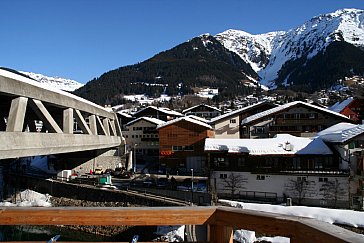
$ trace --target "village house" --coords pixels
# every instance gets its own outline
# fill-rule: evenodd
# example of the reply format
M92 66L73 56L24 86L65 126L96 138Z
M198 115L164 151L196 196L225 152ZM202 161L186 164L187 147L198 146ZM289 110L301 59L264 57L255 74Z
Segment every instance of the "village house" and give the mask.
M215 107L204 104L200 104L195 106L194 106L184 110L181 112L185 115L193 115L207 119L211 119L220 115L221 115L221 110Z
M252 139L221 139L207 138L205 144L205 150L210 168L210 182L212 192L219 197L276 202L285 202L289 197L294 203L314 206L349 207L349 186L348 182L349 172L341 167L339 157L319 138L296 137L288 134L277 134L275 138Z
M324 141L337 151L339 155L341 170L346 170L350 171L349 183L350 203L351 208L360 210L364 209L364 138L364 125L356 125L348 123L341 123L333 126L318 133L318 137Z
M159 137L158 132L156 129L158 125L165 123L164 121L154 118L146 117L140 117L126 124L126 130L122 132L126 142L126 151L129 157L128 162L131 163L136 163L137 168L144 169L145 167L152 168L158 166L159 158Z
M240 130L241 131L240 125L243 119L254 114L276 107L276 105L272 103L268 102L260 102L222 115L212 118L209 123L214 130L215 134L215 138L241 138Z
M206 156L204 152L204 146L205 138L213 137L213 132L211 126L199 120L186 116L188 117L181 117L170 121L160 125L158 125L157 129L159 133L159 150L160 168L166 168L172 174L190 174L191 169L193 169L196 175L204 175L207 173Z
M364 100L351 97L343 101L335 103L334 105L329 108L331 110L337 112L346 116L353 121L358 124L363 124L364 118Z
M247 117L241 121L241 138L271 138L278 134L289 134L302 137L313 137L319 132L331 126L341 122L347 122L352 123L354 122L344 115L338 113L324 108L300 101L297 101L288 103Z

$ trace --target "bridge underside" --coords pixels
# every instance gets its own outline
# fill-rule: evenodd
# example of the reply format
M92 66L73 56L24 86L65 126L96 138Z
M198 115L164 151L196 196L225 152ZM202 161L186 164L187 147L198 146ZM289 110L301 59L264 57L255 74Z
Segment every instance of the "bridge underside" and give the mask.
M117 136L110 136L90 135L86 136L81 134L63 134L41 133L8 132L0 132L0 159L6 159L11 158L32 156L75 152L80 151L95 150L120 146L121 142L121 138Z

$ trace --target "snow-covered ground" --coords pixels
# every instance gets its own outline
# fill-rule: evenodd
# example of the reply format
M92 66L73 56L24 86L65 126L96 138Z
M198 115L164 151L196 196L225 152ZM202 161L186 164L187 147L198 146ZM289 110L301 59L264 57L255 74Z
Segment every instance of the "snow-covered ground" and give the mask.
M311 218L333 224L333 223L355 227L364 227L364 212L350 210L338 209L332 209L315 207L295 206L273 205L266 204L246 203L227 200L218 200L222 204L234 207L265 212ZM254 232L242 230L239 230L234 233L234 237L237 241L247 243L253 242L257 240L263 240L263 238L256 238ZM282 243L289 242L289 239L284 237L275 237L267 239L265 236L264 239L273 242ZM364 235L363 237L363 243L364 241Z
M50 196L51 195L46 194L46 195L27 189L17 194L16 193L15 199L11 200L14 202L0 202L0 207L16 206L19 207L51 207L51 203L49 202Z
M314 207L277 205L250 203L239 202L219 199L221 204L233 207L272 213L311 218L333 224L347 225L347 226L364 228L364 212L358 211L339 209L333 209ZM23 207L37 206L38 207L51 207L50 199L50 195L45 195L28 189L21 192L16 195L16 200L12 199L13 202L0 202L0 207L14 206ZM239 242L250 243L256 241L262 241L264 240L275 243L286 243L290 242L289 238L282 237L278 236L274 237L256 237L255 232L244 230L236 230L234 233L234 239ZM174 226L176 227L167 226L165 227L158 227L156 234L161 235L170 242L179 242L184 241L184 226ZM364 235L363 237L363 243L364 241Z

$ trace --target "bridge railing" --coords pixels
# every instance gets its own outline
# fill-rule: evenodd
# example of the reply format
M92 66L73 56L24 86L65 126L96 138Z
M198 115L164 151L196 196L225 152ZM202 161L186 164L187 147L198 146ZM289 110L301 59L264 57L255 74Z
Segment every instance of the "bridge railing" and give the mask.
M136 226L154 226L177 225L208 225L207 238L209 242L233 242L233 230L242 229L250 230L267 235L276 235L290 238L290 242L328 242L332 243L337 242L364 242L364 236L331 224L309 218L290 216L226 207L135 207L131 208L117 207L113 208L107 207L99 207L95 208L85 207L53 207L49 208L9 207L2 207L0 210L0 225L100 225L111 226L115 225Z
M36 81L8 71L0 70L0 138L6 145L0 147L0 159L14 157L11 151L18 150L15 157L30 156L37 155L64 152L73 152L77 150L71 148L71 142L76 147L83 150L99 148L114 147L120 145L122 137L121 129L116 116L115 112L110 112L102 107L84 99L71 94L67 92L58 90L50 87L39 87ZM51 151L42 151L42 148L51 147ZM90 136L88 139L79 135L86 135ZM63 146L67 148L61 149L56 149ZM42 144L35 143L40 140Z

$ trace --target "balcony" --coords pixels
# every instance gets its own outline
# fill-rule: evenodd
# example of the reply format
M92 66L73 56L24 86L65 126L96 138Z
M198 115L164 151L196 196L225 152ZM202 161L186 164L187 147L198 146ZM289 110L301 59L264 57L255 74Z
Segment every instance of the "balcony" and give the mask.
M363 236L343 228L313 219L301 217L290 216L226 207L138 207L126 208L120 207L116 208L104 207L91 208L89 207L54 207L50 208L28 207L2 207L0 210L0 225L100 225L111 226L115 225L144 226L185 225L204 225L208 226L207 235L208 242L214 242L218 243L233 242L233 229L243 229L250 230L268 235L275 235L284 236L290 238L290 242L363 242Z

